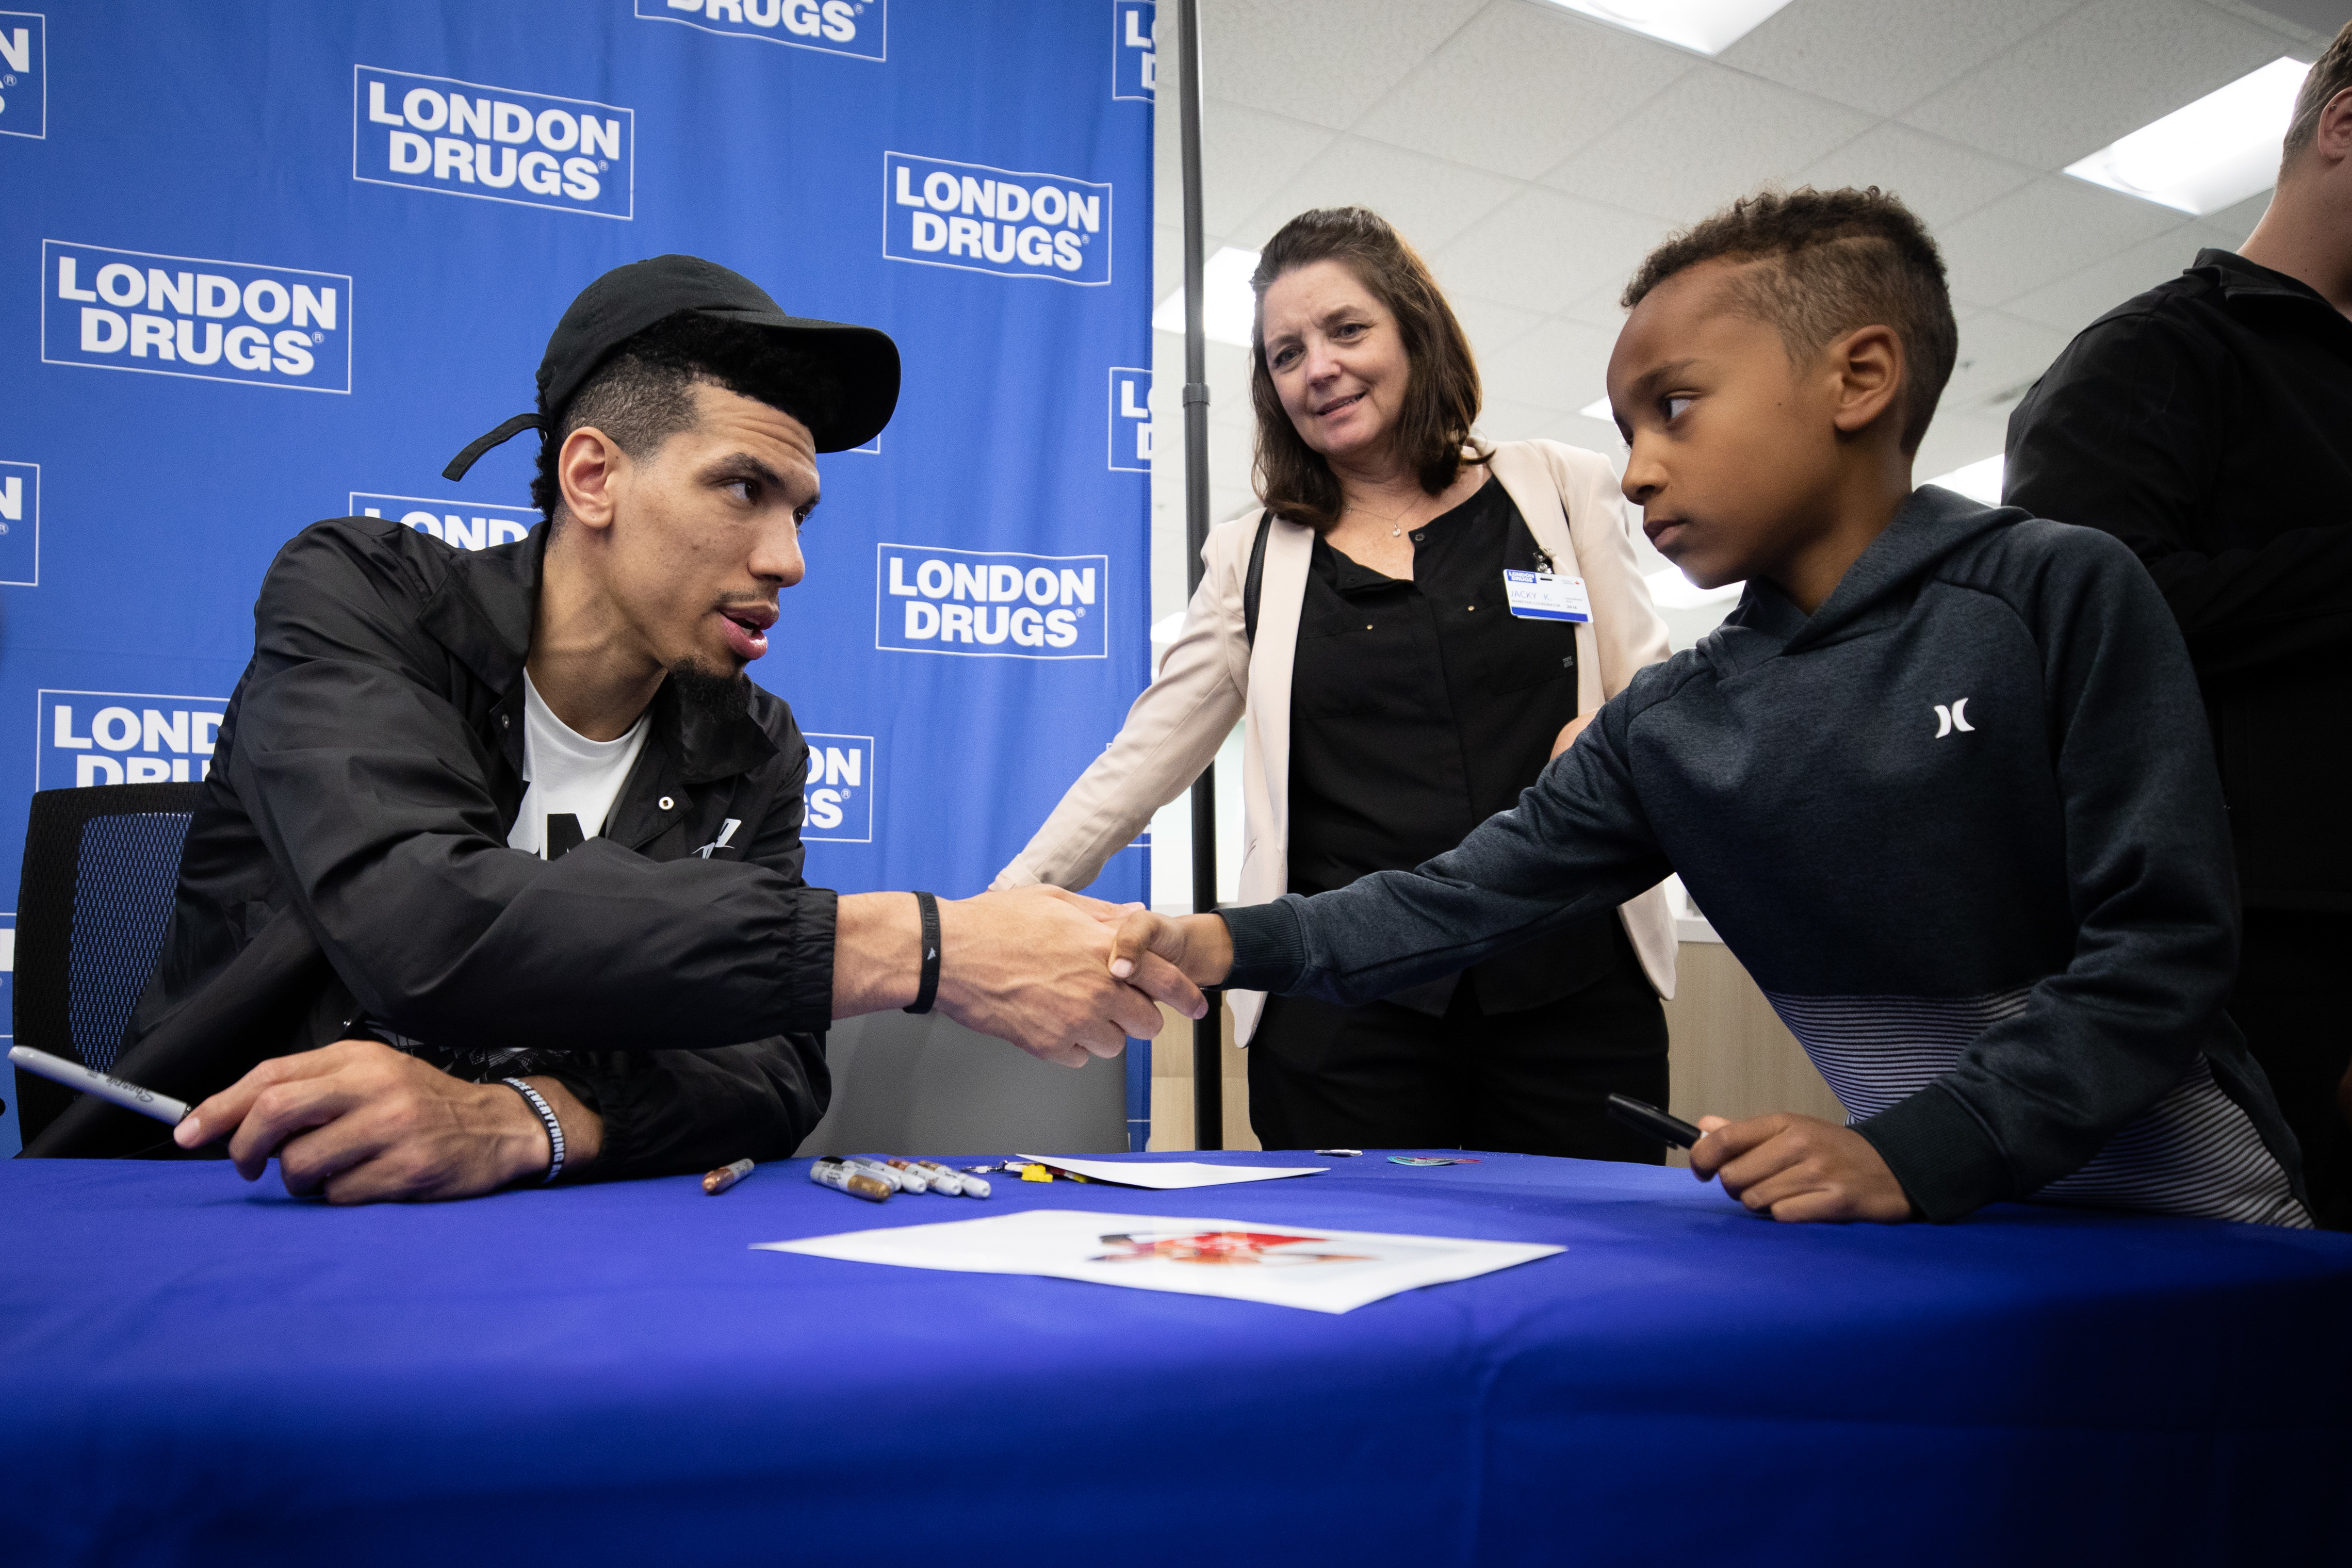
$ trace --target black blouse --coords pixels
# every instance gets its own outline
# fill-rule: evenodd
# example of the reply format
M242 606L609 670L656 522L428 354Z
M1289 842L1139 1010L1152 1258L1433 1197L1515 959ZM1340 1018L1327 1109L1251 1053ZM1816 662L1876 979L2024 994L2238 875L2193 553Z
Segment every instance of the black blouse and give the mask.
M1487 816L1511 808L1545 765L1557 731L1578 714L1574 625L1511 616L1501 574L1538 567L1538 546L1502 484L1492 478L1468 500L1413 531L1415 579L1395 581L1316 541L1302 608L1291 694L1289 888L1304 895L1338 889L1373 870L1410 868L1450 849ZM1601 979L1614 961L1613 912L1473 967L1479 1003L1486 1012L1519 1011L1554 1000ZM1454 988L1452 979L1389 998L1419 1010L1442 1013Z

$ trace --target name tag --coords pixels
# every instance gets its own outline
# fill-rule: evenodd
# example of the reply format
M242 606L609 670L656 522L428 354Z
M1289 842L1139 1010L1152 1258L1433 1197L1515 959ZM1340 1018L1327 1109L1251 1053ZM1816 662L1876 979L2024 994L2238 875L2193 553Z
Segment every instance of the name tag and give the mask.
M1503 575L1510 613L1517 617L1588 624L1592 616L1583 579L1561 577L1534 572L1506 570Z

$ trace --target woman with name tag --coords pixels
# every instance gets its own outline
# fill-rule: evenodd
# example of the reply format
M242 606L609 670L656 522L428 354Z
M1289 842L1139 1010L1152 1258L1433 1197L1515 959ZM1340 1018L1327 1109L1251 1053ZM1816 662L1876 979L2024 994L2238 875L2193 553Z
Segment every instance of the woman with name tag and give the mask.
M1638 574L1610 462L1551 441L1477 442L1480 382L1466 338L1423 261L1383 219L1360 207L1302 213L1274 236L1252 280L1259 305L1251 361L1260 512L1214 529L1183 628L1119 732L994 884L1083 887L1208 765L1237 721L1244 726L1243 901L1337 889L1373 871L1418 866L1517 797L1640 668L1668 656L1667 636ZM1659 999L1674 987L1675 931L1658 888L1617 910L1432 983L1357 1007L1232 992L1236 1039L1248 1047L1251 1121L1263 1147L1456 1147L1657 1163L1662 1146L1606 1119L1610 1093L1667 1103L1666 1032Z

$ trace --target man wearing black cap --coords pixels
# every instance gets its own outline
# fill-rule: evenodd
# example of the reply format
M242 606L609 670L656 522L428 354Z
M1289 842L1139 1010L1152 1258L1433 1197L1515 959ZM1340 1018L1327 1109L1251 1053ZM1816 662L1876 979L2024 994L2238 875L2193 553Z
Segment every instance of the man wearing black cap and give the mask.
M778 614L777 593L803 577L797 530L819 499L815 454L865 444L888 421L898 389L896 345L877 330L791 318L749 279L706 261L671 255L620 268L590 285L558 324L539 374L540 405L467 447L447 477L527 427L543 436L534 496L549 521L520 542L467 553L389 521L351 517L311 526L283 549L261 586L255 655L230 703L190 835L160 972L134 1016L116 1073L198 1105L163 1145L142 1121L85 1098L50 1124L27 1154L165 1154L221 1142L250 1180L277 1154L288 1190L342 1202L463 1196L524 1181L668 1173L789 1154L822 1114L829 1088L821 1039L829 1019L889 1007L930 1008L1069 1066L1157 1031L1156 997L1196 1015L1202 998L1170 967L1118 984L1107 972L1114 907L1040 888L943 903L924 893L841 896L803 883L802 785L809 752L787 706L747 679Z

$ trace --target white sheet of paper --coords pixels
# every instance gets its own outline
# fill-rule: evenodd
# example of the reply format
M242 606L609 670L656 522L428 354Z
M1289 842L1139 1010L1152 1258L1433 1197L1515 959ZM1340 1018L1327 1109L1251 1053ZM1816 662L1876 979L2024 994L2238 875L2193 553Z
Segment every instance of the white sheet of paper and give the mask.
M1464 1279L1563 1251L1559 1246L1294 1227L1274 1224L1055 1209L1025 1211L984 1218L864 1231L753 1246L761 1249L853 1261L953 1271L1040 1276L1171 1292L1234 1299L1338 1314L1408 1289Z
M1120 1162L1016 1154L1015 1159L1045 1164L1105 1183L1156 1190L1172 1190L1265 1181L1325 1173L1329 1167L1271 1167L1228 1165L1194 1162Z

